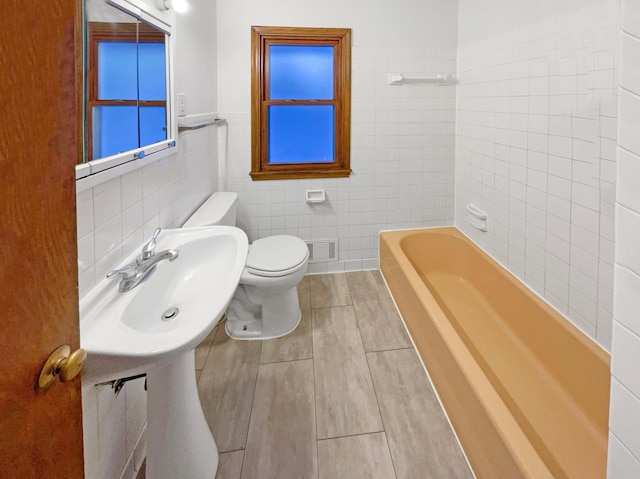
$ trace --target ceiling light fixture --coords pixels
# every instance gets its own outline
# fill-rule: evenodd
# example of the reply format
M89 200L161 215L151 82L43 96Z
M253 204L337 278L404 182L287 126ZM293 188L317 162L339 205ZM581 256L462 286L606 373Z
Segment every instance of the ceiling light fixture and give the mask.
M156 5L159 10L168 10L172 9L179 13L185 13L188 9L188 5L187 0L156 0Z
M173 5L173 9L178 13L183 13L187 11L189 7L187 0L172 0Z
M172 7L172 0L156 0L156 5L159 10L170 10Z

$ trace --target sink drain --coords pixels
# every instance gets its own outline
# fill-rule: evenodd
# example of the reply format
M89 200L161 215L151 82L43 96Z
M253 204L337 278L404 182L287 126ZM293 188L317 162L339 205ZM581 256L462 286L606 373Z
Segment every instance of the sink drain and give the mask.
M161 319L164 321L170 321L176 318L179 313L179 309L176 307L172 307L170 308L164 312Z

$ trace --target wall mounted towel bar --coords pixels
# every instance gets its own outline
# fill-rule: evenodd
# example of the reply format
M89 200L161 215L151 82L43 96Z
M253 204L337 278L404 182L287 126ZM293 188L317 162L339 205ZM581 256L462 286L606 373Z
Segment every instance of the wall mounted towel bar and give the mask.
M201 123L197 124L189 125L184 125L178 124L178 132L196 130L207 127L212 125L216 125L227 121L222 118L215 118L215 119Z
M457 83L457 80L450 74L438 74L435 76L430 77L426 76L422 77L407 77L400 73L388 73L388 85L399 85L411 83L430 83L438 85L452 85Z

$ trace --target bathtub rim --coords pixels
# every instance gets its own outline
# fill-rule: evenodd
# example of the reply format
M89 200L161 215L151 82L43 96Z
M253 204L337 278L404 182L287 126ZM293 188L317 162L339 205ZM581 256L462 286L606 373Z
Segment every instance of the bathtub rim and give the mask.
M380 254L381 270L386 284L391 292L390 282L397 283L393 275L402 274L417 304L428 316L431 324L453 360L460 376L466 383L483 412L490 421L491 427L504 450L509 452L511 460L522 473L522 477L551 478L553 474L540 454L518 423L505 403L483 372L473 356L457 333L428 287L401 246L401 241L408 236L432 230L441 230L442 234L455 236L467 242L477 253L488 256L504 269L503 274L516 279L514 285L537 298L542 304L563 319L568 319L565 315L558 311L536 292L492 256L485 251L456 226L412 228L400 230L388 230L380 233ZM472 433L463 418L456 421L452 420L459 406L452 405L451 417L444 405L441 395L435 387L436 382L446 381L436 365L432 365L438 381L434 381L433 374L429 372L428 357L423 359L421 350L417 346L411 333L411 329L394 296L393 300L435 390L439 401L450 423L459 422L460 434L454 429L458 441L462 445L461 436L467 436L467 440L472 441ZM579 333L586 346L591 348L598 358L609 364L610 355L605 349L570 320L568 323L561 322L562 328L569 329L573 326ZM473 456L478 456L478 451L463 452L471 465ZM450 388L442 383L444 397L452 398ZM403 273L394 272L392 268L399 268ZM389 270L389 279L382 267ZM388 233L383 239L382 233Z
M379 237L381 238L382 233L406 233L412 231L418 232L422 231L450 229L454 230L465 238L473 248L486 255L496 262L516 279L519 286L536 296L539 300L543 302L545 306L550 308L582 333L582 335L609 357L612 353L599 343L578 324L576 323L564 313L560 311L538 292L533 289L522 279L518 276L502 262L492 254L481 247L468 235L456 225L449 225L447 226L433 226L414 228L391 229L379 231ZM415 269L413 265L409 262L410 267Z
M401 251L400 257L392 256L411 284L419 284L426 294L415 294L422 308L426 311L438 334L457 365L460 373L473 392L482 410L486 414L505 448L519 469L525 472L525 477L541 479L553 479L553 476L542 459L518 424L505 403L483 372L473 356L448 320L444 321L447 316L422 280L407 256ZM439 398L440 394L428 366L422 356L421 351L416 345L416 349ZM460 427L460 436L466 432L452 418L441 400L441 404L454 430ZM462 446L475 477L477 476L472 457L474 451L468 451ZM390 231L391 235L402 237L415 228L400 231ZM413 342L411 330L400 309L398 311ZM441 227L419 228L419 230L443 229ZM393 238L394 243L400 249L400 241ZM535 464L530 464L533 457ZM455 227L445 227L455 229Z

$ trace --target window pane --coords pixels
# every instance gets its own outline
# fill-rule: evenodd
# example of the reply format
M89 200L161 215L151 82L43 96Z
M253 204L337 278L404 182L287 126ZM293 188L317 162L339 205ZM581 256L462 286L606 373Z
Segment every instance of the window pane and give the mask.
M167 139L167 132L166 127L167 123L166 118L166 107L140 107L140 145L148 145Z
M92 114L92 144L93 154L92 158L96 159L106 157L117 153L134 149L139 147L138 136L138 119L137 106L105 106L101 107L94 107Z
M333 46L289 46L271 45L269 49L270 99L275 100L293 99L298 100L322 100L333 99L334 78L333 57Z
M139 43L138 48L139 93L139 99L143 101L156 100L166 100L165 43L156 42L154 43Z
M269 119L268 160L270 164L311 163L329 163L334 162L334 107L330 105L319 105L317 106L270 106L268 111Z
M105 100L133 100L137 99L138 92L137 71L137 44L134 42L100 42L98 45L98 99Z

